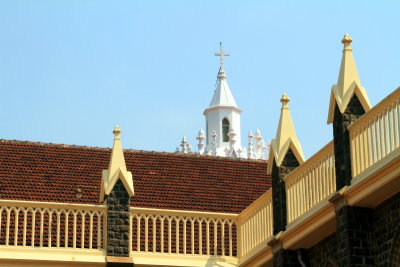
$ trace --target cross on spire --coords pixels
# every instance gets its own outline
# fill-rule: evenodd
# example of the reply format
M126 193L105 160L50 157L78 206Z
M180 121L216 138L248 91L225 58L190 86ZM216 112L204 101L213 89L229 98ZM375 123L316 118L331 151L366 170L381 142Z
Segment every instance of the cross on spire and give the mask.
M224 53L224 49L222 45L222 42L220 42L220 51L219 53L215 53L215 56L219 56L220 58L220 66L221 70L224 70L224 56L230 56L230 54Z

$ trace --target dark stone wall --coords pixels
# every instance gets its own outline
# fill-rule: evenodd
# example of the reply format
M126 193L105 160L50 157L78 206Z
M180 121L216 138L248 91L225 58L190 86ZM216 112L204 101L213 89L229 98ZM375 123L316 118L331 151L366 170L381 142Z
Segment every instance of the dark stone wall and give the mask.
M106 266L107 267L132 267L135 265L132 263L122 263L108 262Z
M309 257L310 265L308 265L312 267L329 266L336 266L337 262L337 244L336 233L334 233L318 243L309 249Z
M373 210L365 208L350 206L345 206L336 212L337 228L336 234L338 250L337 249L338 266L342 267L349 266L355 267L368 266L374 266L373 221Z
M362 106L357 96L353 95L344 113L341 113L336 103L333 125L334 145L335 155L336 181L336 189L338 190L342 188L343 186L350 185L352 177L351 170L351 163L350 142L349 133L347 127L354 122L365 113L365 111Z
M275 159L274 158L271 176L272 178L272 187L273 209L273 233L274 235L286 229L287 220L286 203L286 197L285 184L283 178L300 165L290 148L286 154L284 158L280 167L276 165Z
M295 251L281 249L274 254L273 259L273 266L276 267L301 267L301 265L299 262L297 252Z
M114 256L129 257L129 203L130 199L129 195L120 179L115 184L113 189L107 198L108 211L107 224L107 256Z
M374 217L374 232L375 262L375 266L400 266L400 262L397 261L400 259L396 258L396 254L400 249L400 192L375 208Z

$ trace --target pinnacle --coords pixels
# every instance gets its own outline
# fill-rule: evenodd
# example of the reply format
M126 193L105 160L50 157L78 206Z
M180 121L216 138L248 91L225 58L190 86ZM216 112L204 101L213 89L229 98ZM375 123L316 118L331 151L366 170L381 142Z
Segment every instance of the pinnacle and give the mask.
M117 125L116 125L113 131L113 134L116 135L122 132L121 131L121 130L119 126Z
M288 103L290 100L290 98L286 95L288 94L284 93L281 98L280 101L280 102L284 103Z
M350 44L352 41L352 39L348 33L346 33L343 38L342 41L343 44Z

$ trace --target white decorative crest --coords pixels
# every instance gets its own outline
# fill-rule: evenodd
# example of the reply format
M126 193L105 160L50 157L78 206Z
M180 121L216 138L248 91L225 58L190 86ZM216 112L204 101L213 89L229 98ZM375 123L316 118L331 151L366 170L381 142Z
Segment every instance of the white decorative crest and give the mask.
M216 148L217 146L217 135L215 131L213 131L212 136L212 138L211 151L212 149L211 154L212 155L216 156L217 154Z
M203 129L200 129L200 130L196 139L197 139L199 143L198 143L197 147L198 145L198 152L199 154L203 154L204 152L204 148L205 146L204 141L206 138L205 139Z
M248 159L250 159L254 158L253 143L253 134L251 130L250 129L248 136L249 141L248 142L248 155L247 153Z
M181 143L180 147L181 145L181 150L180 152L184 154L192 153L192 148L190 144L188 142L186 137L185 135L182 139Z

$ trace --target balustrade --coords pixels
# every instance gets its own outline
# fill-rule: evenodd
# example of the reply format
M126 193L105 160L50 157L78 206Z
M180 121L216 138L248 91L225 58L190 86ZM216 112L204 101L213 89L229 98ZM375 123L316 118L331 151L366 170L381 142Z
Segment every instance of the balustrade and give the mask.
M290 223L312 208L318 203L336 190L336 177L335 172L334 149L333 141L332 141L296 169L284 178L286 188L287 210L287 221Z
M0 200L0 246L44 247L55 248L66 248L97 249L104 248L104 238L106 211L106 206L68 204L39 202L10 201Z
M353 124L349 126L352 162L352 174L354 178L374 164L380 161L392 152L399 147L400 117L400 89L398 89L391 94Z
M236 241L236 229L235 214L214 213L149 209L131 208L130 222L132 231L131 234L131 250L135 252L154 253L168 253L190 255L206 255L237 256Z
M239 258L249 253L264 241L273 235L273 230L272 197L272 190L270 189L255 201L248 207L244 211L239 214L238 219L238 242Z

